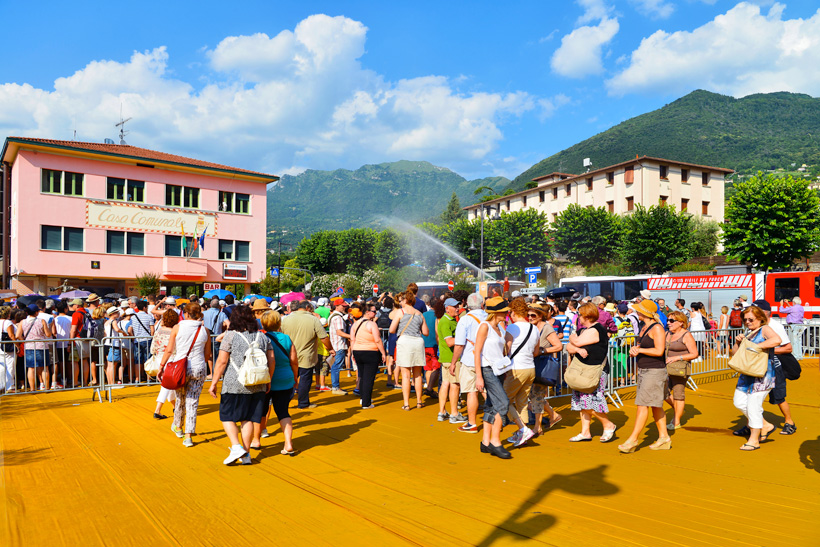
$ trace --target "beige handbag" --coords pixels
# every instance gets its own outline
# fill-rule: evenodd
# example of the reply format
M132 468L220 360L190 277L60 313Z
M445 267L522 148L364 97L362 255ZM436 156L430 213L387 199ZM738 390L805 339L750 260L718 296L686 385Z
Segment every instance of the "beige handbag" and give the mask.
M606 363L606 359L599 365L587 365L581 362L576 354L564 374L564 382L573 390L585 393L591 393L597 390Z
M690 361L686 360L682 360L666 364L668 376L686 377L690 375ZM666 355L668 355L670 343L668 339L666 345ZM679 339L682 340L683 336Z
M767 350L761 350L758 345L748 340L757 333L758 329L745 337L740 343L737 351L729 362L729 367L741 374L757 378L765 377L768 367L769 355Z

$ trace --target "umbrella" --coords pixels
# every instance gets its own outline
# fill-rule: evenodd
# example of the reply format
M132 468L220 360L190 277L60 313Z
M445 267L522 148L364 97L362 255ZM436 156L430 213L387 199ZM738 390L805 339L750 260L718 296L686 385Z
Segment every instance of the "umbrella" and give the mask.
M114 293L109 293L104 295L105 298L117 299L121 299L125 296L119 293L113 292Z
M281 296L280 300L280 304L283 305L295 300L297 301L306 299L304 293L298 292L291 292Z
M565 297L572 296L577 290L573 287L564 286L566 287L560 287L552 289L547 292L547 296L552 297Z
M245 299L249 299L254 298L259 299L263 299L267 298L262 295L258 294L256 294L245 295Z
M60 295L59 298L65 300L72 300L76 298L80 298L82 299L88 297L91 293L86 291L78 290L71 290L73 291L66 292Z
M26 295L17 298L17 303L22 305L27 306L35 302L39 299L44 299L44 296L36 293Z
M235 294L225 289L214 289L207 292L203 295L204 298L209 299L216 297L216 298L223 299L229 295L235 298Z

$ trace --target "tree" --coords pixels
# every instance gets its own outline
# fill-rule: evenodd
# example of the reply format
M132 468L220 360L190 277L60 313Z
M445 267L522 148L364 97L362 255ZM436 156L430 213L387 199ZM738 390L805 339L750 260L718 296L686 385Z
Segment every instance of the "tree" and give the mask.
M337 246L338 258L342 265L346 265L346 271L355 275L359 275L366 269L370 268L376 264L375 254L377 237L375 230L368 228L358 228L345 230L338 233Z
M552 225L552 235L554 239L554 247L557 252L566 256L570 261L575 262L587 267L593 264L610 261L619 249L622 235L622 220L602 207L596 208L584 208L576 204L572 204L560 214Z
M143 273L135 277L138 291L141 296L155 295L159 293L160 287L160 278L159 274L147 272L143 272Z
M465 217L466 213L461 207L457 194L453 192L452 196L441 217L442 224L446 225L457 220Z
M500 219L489 223L485 223L485 261L487 256L492 260L498 262L506 270L515 274L522 273L525 267L543 264L551 255L550 244L547 234L548 222L546 214L533 209L527 209L522 211L510 212L502 212Z
M339 232L328 230L313 233L310 237L302 239L297 248L297 258L298 262L308 269L318 274L325 273L340 273L344 269L340 260L340 255L338 249Z
M754 265L763 270L792 267L795 259L809 256L820 248L820 200L807 181L794 178L790 175L780 178L758 172L755 176L735 185L736 192L726 205L724 233L725 254L729 257Z
M686 261L691 257L693 242L691 233L692 227L692 218L689 214L676 212L673 206L665 205L653 205L648 209L638 204L632 214L623 217L624 231L620 253L621 258L627 268L637 272L662 274L676 265Z
M399 268L411 262L411 258L409 249L406 238L395 230L391 229L386 229L378 233L376 239L375 258L377 263L387 267L395 268Z
M480 220L469 220L465 218L461 218L456 221L446 225L441 229L439 237L447 244L469 261L478 265L480 254ZM470 250L471 245L474 249Z
M693 242L692 257L711 257L717 254L717 248L721 238L721 226L717 221L705 219L701 217L693 217L692 221L693 233L692 231Z

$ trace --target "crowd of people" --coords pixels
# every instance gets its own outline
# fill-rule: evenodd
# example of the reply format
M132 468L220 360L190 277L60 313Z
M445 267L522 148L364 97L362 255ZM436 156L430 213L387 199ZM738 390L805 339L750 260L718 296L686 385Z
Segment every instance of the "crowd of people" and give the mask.
M160 388L153 417L162 421L164 404L174 404L171 429L187 448L195 446L198 406L207 381L209 395L219 399L219 416L231 445L225 464L252 464L251 454L269 437L268 420L275 413L283 436L282 455L296 455L290 406L312 410L311 390L342 396L341 373L357 376L354 393L362 410L375 409L374 390L380 369L385 368L387 390L401 390L402 410L423 409L427 400L436 400L437 421L457 425L460 433L479 433L478 412L483 409L480 451L507 460L513 456L508 448L519 448L558 425L563 417L549 403L548 393L570 395L570 411L579 412L581 430L568 440L575 443L593 440L593 420L601 422L600 443L614 441L617 427L609 418L606 391L610 378L636 385L636 413L631 433L617 448L624 453L635 452L651 412L658 433L651 450L669 450L673 432L683 426L686 388L692 367L710 347L720 356L732 356L746 338L768 353L768 368L763 378L739 375L733 401L748 423L733 433L748 438L740 450L755 451L777 428L762 417L764 400L779 407L786 421L780 433L787 435L797 432L786 397L786 365L792 365L791 346L781 323L769 321L771 309L767 301L737 302L712 325L701 303L676 300L674 310L645 290L631 301L615 302L603 296L541 299L506 293L485 299L479 294L455 290L430 299L411 283L404 292L348 302L345 298L294 301L283 307L260 298L238 303L231 296L221 299L132 298L109 303L92 294L84 301L38 301L26 307L0 308L0 360L4 367L4 389L19 389L13 378L26 378L30 391L97 385L99 364L109 385L150 382L148 361L156 360L157 382L162 380L168 364L187 358L185 382L175 389ZM249 384L245 373L251 355L267 369L267 382ZM502 443L502 428L514 424L515 432ZM569 380L576 377L590 381L583 388ZM734 331L738 316L745 329ZM664 404L673 410L668 422ZM707 330L716 330L718 336L706 337ZM13 373L22 366L25 376Z

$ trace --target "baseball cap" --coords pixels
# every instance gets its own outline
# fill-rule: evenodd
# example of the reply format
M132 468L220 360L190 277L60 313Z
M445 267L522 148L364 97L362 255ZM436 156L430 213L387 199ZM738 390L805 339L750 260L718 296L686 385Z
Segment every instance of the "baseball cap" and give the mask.
M126 316L135 315L136 312L131 308L128 308L125 312L125 314Z
M166 299L166 303L171 304L176 304L176 298L174 297L169 297L167 298Z
M447 298L444 303L445 307L451 306L454 307L458 307L459 305L459 301L453 298Z
M623 302L622 302L618 304L617 308L619 313L625 314L629 312L628 311L629 307L627 303Z
M69 304L72 305L77 305L82 306L83 303L81 299L77 298L76 298L72 300L71 300ZM99 299L99 297L96 298Z
M345 305L346 303L344 299L342 298L337 298L333 300L333 306Z
M642 298L649 300L651 299L651 291L650 291L646 289L640 291L640 294Z
M31 304L26 308L29 310L35 312L39 311L39 309L36 304Z
M760 299L759 300L755 300L751 305L759 308L764 311L771 312L771 305L767 301Z
M521 296L521 295L520 291L516 290L512 292L511 295L513 298L517 298L517 297Z

